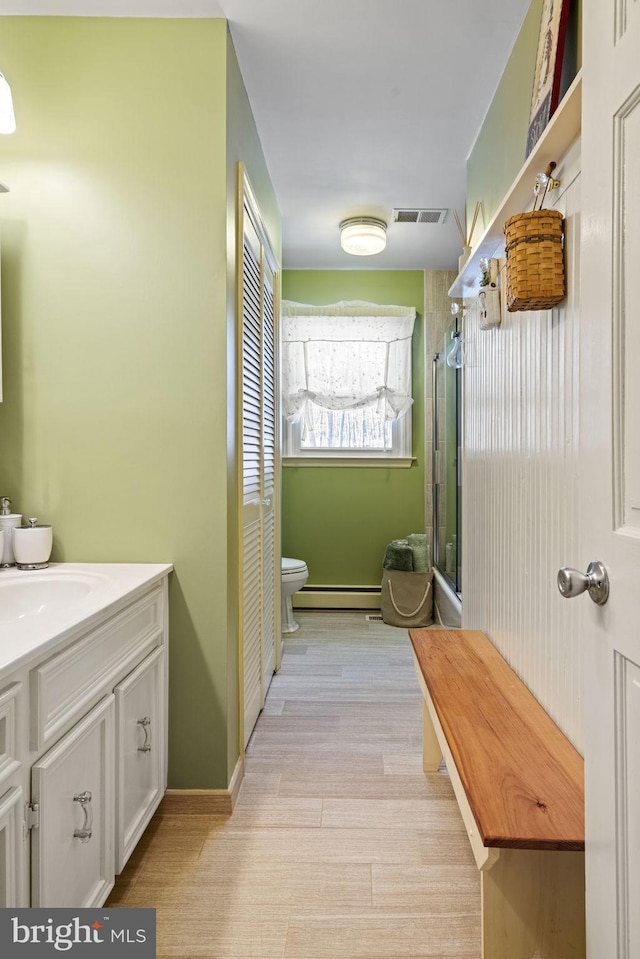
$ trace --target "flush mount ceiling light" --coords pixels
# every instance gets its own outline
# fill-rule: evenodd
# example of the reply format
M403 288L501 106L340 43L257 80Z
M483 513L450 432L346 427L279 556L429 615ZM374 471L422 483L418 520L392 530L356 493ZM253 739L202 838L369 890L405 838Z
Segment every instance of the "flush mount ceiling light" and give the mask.
M0 134L8 134L12 133L16 130L16 126L11 91L9 85L3 75L0 72Z
M367 217L358 217L344 220L340 224L340 240L342 249L349 254L362 256L376 254L382 251L386 245L386 233L387 225L385 221L379 219Z

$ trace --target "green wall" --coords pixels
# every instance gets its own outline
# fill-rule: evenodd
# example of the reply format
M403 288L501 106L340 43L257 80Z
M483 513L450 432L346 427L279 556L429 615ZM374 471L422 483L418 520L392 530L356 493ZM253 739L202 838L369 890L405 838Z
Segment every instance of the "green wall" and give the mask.
M467 223L471 220L477 201L482 202L481 215L475 234L478 239L493 216L524 163L537 48L543 4L543 0L532 0L523 24L467 162ZM572 0L571 14L567 34L567 51L573 51L567 58L572 72L581 65L581 28L582 6L581 0Z
M228 57L226 20L0 17L0 64L13 89L18 131L0 140L0 177L12 191L1 198L4 403L0 407L0 486L20 512L53 523L55 561L174 562L170 591L170 786L224 788L237 759L237 569L227 559L235 550L234 469L235 405L229 405L235 363L227 281L229 235L227 157L240 147L227 142L227 98L241 106L233 128L244 129L244 145L270 212L276 208L253 123L239 88L241 81Z
M424 329L423 325L424 275L422 271L330 271L284 270L282 282L283 298L310 304L323 304L356 299L378 303L414 306L418 312L413 339L413 395L412 420L413 454L418 460L410 469L384 468L284 467L282 490L282 554L303 559L309 567L308 585L372 586L380 582L384 548L389 541L424 529Z
M467 163L467 217L473 216L477 200L482 203L481 213L483 219L478 222L475 237L479 237L497 209L524 162L536 56L543 0L533 0L526 16Z

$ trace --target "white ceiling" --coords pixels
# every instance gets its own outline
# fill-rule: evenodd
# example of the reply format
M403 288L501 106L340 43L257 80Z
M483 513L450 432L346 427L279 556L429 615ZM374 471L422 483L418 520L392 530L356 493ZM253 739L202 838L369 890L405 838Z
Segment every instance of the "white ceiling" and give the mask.
M531 0L238 0L0 0L0 15L223 16L227 17L283 218L283 261L287 268L441 269L455 267L462 248L451 210L463 211L466 161ZM352 257L340 250L338 224L343 218L360 215L376 216L389 222L387 249L374 257ZM442 225L391 223L393 207L445 208L450 211Z

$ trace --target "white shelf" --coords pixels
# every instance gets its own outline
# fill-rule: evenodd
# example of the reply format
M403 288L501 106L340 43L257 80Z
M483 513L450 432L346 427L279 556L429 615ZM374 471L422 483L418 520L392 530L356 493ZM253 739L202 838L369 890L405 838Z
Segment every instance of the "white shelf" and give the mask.
M581 127L581 73L574 80L534 148L522 167L513 183L466 263L449 290L449 296L459 298L476 296L479 288L480 271L479 260L485 258L500 257L504 255L504 222L513 215L533 208L535 178L538 173L544 171L550 161L560 161L580 135Z

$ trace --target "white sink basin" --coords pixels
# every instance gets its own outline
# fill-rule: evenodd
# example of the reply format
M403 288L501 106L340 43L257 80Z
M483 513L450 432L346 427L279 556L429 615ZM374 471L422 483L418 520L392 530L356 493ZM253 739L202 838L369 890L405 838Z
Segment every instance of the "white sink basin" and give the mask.
M50 570L33 572L0 573L0 622L13 621L75 606L97 589L104 581L102 577L78 572L67 573Z

